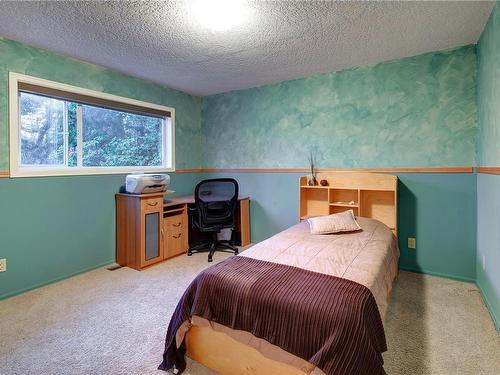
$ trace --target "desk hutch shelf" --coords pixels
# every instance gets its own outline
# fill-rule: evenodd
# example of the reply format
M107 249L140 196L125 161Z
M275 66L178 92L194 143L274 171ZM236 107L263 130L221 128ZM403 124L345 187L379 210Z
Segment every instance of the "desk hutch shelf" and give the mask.
M314 185L308 186L308 177L304 176L300 178L299 192L300 196L299 219L303 220L309 217L333 214L352 209L355 216L373 218L385 223L397 236L397 177L391 175L370 173L338 172L339 173L317 174L317 181L326 180L329 186Z

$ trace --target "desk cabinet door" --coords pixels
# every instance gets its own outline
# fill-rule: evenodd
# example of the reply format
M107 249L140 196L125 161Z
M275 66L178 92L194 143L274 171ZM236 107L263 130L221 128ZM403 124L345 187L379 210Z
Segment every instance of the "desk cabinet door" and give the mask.
M163 243L162 239L163 235L162 224L162 214L160 210L155 212L146 212L143 216L143 225L144 235L143 251L141 251L141 268L159 261L163 260Z

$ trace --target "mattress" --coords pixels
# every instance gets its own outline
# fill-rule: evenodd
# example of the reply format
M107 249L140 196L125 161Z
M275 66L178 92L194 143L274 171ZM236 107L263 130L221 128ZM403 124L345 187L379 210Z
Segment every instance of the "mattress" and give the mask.
M304 221L287 229L241 253L240 256L303 268L312 271L348 279L369 288L375 299L382 319L384 321L389 301L393 282L398 272L399 251L397 245L397 239L389 228L385 224L373 219L358 217L358 222L363 230L351 233L320 235L310 235L308 223ZM223 332L237 341L254 348L267 357L296 367L307 373L316 375L323 374L321 370L302 359L297 357L266 341L258 338L247 332L232 329L222 325L197 316L192 316L191 324L199 326L208 326L216 331Z

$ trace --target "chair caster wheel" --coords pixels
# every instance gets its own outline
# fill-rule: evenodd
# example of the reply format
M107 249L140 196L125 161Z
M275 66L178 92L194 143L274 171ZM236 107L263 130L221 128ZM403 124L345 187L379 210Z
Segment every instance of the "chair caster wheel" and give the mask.
M238 255L239 253L238 249L237 251L236 249L234 252L235 255Z
M187 255L190 256L194 255L193 254L193 253L188 251Z
M212 257L209 257L208 260L208 262L212 262L213 261Z

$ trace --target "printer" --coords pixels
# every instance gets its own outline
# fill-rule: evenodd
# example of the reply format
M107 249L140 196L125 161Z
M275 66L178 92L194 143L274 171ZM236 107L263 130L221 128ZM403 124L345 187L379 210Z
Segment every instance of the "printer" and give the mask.
M142 194L158 192L162 192L166 191L169 185L170 181L170 176L167 174L153 174L140 173L127 175L126 180L126 192L133 194Z

